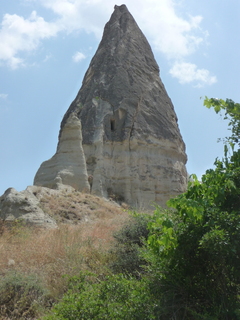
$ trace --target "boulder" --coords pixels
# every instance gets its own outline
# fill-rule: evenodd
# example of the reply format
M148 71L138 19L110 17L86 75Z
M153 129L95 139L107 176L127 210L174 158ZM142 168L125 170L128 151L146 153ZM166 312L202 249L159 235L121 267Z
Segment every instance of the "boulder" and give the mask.
M22 221L27 224L32 225L39 227L50 228L56 228L57 226L55 220L42 210L40 206L39 207L40 202L38 196L39 190L37 187L31 186L26 189L26 190L19 192L13 188L8 188L5 192L0 198L0 219L6 222L12 222L17 220Z

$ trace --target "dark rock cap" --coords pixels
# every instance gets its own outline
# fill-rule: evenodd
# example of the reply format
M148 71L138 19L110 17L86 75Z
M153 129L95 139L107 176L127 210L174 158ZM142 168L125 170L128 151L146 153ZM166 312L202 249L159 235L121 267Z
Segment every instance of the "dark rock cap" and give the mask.
M171 101L159 76L159 69L149 44L146 38L125 5L119 6L115 5L113 14L104 29L103 37L86 73L80 90L65 115L62 122L61 127L63 127L69 115L73 111L77 113L82 122L83 144L91 144L98 121L96 119L100 111L101 103L96 104L93 100L106 102L112 107L112 115L104 114L104 110L102 110L102 120L105 130L104 140L122 141L130 138L134 136L141 139L150 135L159 138L174 140L178 140L185 149L179 130L177 123L177 118Z

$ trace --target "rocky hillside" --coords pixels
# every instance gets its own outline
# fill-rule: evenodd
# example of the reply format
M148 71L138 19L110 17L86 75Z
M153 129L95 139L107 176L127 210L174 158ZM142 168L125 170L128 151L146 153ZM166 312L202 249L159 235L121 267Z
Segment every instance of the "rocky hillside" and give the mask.
M69 187L61 190L55 190L39 187L30 187L19 193L13 189L8 190L1 198L0 204L9 212L0 221L0 320L31 319L39 319L41 314L46 314L54 302L61 298L67 287L68 278L63 275L71 276L78 275L80 271L85 270L101 273L105 273L110 257L108 251L113 239L113 233L121 228L123 224L131 218L125 205L121 206L112 201L88 194L81 193ZM37 222L33 212L29 212L34 208L38 215ZM19 220L13 218L13 213L18 213ZM7 201L11 196L11 205Z
M100 219L104 223L105 219L109 220L113 219L117 216L123 215L123 209L128 207L124 202L121 206L111 199L107 200L87 193L82 193L69 186L65 186L59 190L36 186L29 186L26 190L19 192L13 188L9 188L0 198L0 219L5 223L10 223L15 221L21 221L22 224L51 229L57 228L60 223L72 224L91 224Z

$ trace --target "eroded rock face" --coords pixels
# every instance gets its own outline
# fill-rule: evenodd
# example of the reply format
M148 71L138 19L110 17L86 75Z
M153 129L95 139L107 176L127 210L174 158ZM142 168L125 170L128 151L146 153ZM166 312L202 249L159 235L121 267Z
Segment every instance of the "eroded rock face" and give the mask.
M38 227L51 228L56 228L57 226L55 220L42 210L40 206L39 207L40 201L36 194L39 192L35 186L32 186L23 191L19 192L13 188L8 188L5 192L0 198L0 219L7 222L12 222L15 220L22 220L27 223ZM41 191L43 193L44 191L44 187Z
M61 124L57 154L47 163L43 164L36 176L34 184L43 184L38 181L52 181L46 185L54 188L56 184L56 178L60 177L63 183L74 185L80 180L80 176L75 176L74 172L64 180L62 174L68 167L68 154L59 156L59 150L65 149L64 143L66 126L73 112L81 121L83 138L82 142L87 168L87 175L92 177L91 181L92 193L106 197L113 195L118 199L137 207L148 207L154 202L163 205L169 198L185 191L187 183L187 174L185 166L187 159L185 148L177 123L177 118L171 101L159 76L159 69L148 42L125 5L115 7L114 12L105 27L102 40L83 80L82 87L66 113ZM76 157L76 167L78 161Z
M82 146L82 138L81 123L78 117L77 117L73 111L69 116L63 128L56 153L50 160L43 162L36 174L34 180L34 185L42 186L50 188L60 189L64 185L69 185L80 191L89 192L90 188L86 166L86 162Z

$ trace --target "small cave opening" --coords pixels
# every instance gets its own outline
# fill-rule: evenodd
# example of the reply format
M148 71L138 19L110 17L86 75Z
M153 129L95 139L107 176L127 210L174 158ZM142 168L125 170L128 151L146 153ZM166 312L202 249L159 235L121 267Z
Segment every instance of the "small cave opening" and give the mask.
M115 131L115 119L111 119L110 121L110 125L111 131Z

